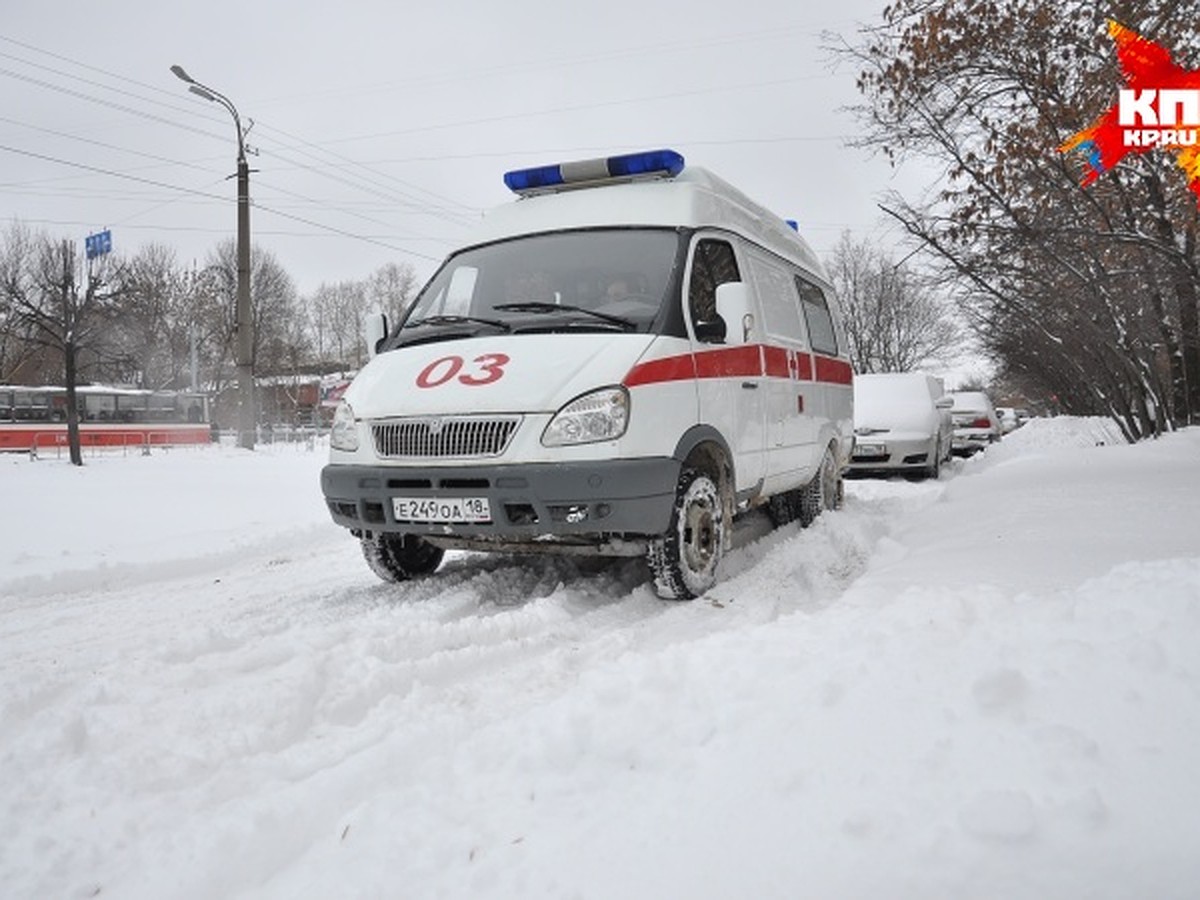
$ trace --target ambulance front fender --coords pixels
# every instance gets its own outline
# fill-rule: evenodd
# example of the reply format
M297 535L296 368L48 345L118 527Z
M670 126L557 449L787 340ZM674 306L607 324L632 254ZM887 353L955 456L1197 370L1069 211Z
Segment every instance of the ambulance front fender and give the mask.
M690 428L679 440L672 456L683 465L701 468L713 475L727 478L732 486L734 472L733 455L726 441L719 431L708 425L697 425Z

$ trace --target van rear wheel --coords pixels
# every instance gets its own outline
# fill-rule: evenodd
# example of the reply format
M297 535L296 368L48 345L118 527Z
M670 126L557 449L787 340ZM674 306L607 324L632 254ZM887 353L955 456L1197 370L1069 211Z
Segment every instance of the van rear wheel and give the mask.
M838 508L842 505L844 484L831 446L825 452L817 472L811 481L801 489L798 517L803 528L810 526L821 512Z
M774 527L779 528L796 520L799 516L803 495L805 488L796 488L771 496L766 506L767 513Z
M398 583L433 573L439 566L444 555L444 550L429 543L417 535L386 533L372 533L361 538L362 551L367 564L378 577L387 582Z
M654 579L656 593L665 599L689 600L701 595L715 583L717 569L723 554L727 527L719 487L706 473L686 468L681 474L669 528L665 535L651 541L648 553L648 560Z

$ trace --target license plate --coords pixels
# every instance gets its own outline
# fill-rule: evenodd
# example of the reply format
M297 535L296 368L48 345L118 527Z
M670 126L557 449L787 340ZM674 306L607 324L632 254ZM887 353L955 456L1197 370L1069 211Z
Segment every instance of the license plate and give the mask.
M862 443L856 445L853 452L853 457L874 457L886 455L886 445L873 443Z
M483 497L425 498L397 497L392 499L394 516L397 521L443 523L486 523L492 521L488 499Z

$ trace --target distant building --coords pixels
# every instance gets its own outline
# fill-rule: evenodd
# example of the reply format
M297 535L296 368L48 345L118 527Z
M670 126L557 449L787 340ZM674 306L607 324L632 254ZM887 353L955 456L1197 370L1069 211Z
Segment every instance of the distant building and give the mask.
M338 401L355 373L339 371L325 374L300 374L261 376L255 379L258 420L259 425L327 427L330 423ZM230 383L212 397L213 421L222 429L234 429L237 424L237 385Z

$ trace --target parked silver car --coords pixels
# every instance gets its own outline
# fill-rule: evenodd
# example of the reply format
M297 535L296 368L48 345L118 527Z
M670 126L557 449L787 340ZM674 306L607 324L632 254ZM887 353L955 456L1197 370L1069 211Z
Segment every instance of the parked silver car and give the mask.
M969 457L1001 439L1003 431L999 418L988 395L980 391L952 392L953 403L952 414L954 426L953 451L956 455Z
M943 462L950 459L953 429L950 412L951 398L944 396L942 380L923 372L858 375L854 379L854 405L855 447L847 474L905 474L937 478Z

